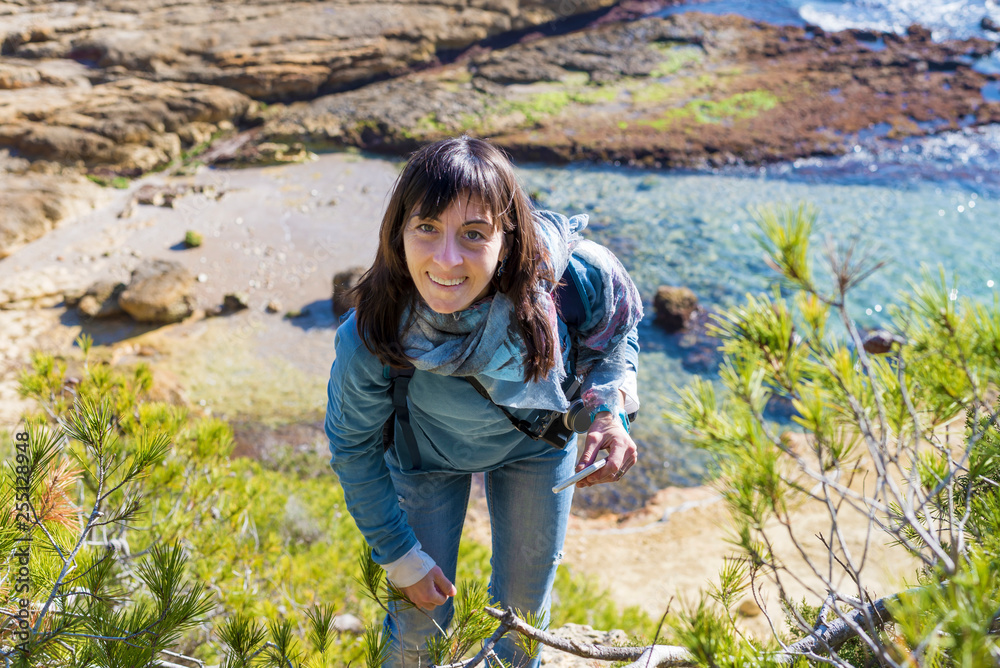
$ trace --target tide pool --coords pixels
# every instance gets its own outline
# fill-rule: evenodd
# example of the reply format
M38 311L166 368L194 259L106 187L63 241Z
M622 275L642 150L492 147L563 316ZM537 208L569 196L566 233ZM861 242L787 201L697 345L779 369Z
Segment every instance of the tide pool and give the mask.
M746 293L770 292L776 278L752 235L756 229L751 211L757 206L813 204L819 212L813 247L816 274L824 275L823 245L854 243L859 250L886 259L887 265L857 288L849 310L860 326L871 328L888 322L887 307L897 301L910 280L919 278L921 264L944 267L949 281L958 276L958 297L990 301L1000 286L1000 201L997 175L978 168L955 179L925 178L903 162L879 175L857 156L851 159L778 166L741 174L676 174L602 166L524 167L519 171L526 186L542 206L568 214L589 213L591 222L585 235L611 248L623 260L643 295L647 313L640 330L642 346L640 380L643 408L632 433L641 447L641 461L628 475L628 484L580 489L580 505L625 510L640 504L650 493L668 484L694 484L706 473L707 459L684 442L684 435L661 418L667 398L696 375L715 377L714 343L689 335L666 335L652 325L652 298L661 283L691 287L704 307L713 311L741 302Z

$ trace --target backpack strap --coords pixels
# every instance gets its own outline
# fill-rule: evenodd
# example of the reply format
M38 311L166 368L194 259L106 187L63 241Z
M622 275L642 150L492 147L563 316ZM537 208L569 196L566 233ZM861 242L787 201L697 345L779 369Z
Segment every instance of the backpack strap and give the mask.
M419 469L421 465L421 459L409 419L409 412L407 401L408 385L413 376L415 368L411 365L403 368L388 367L394 412L383 425L383 449L387 450L394 446L395 422L399 422L406 446L406 452L409 456L411 468Z
M573 259L571 255L570 263L563 274L555 292L555 301L558 313L564 322L573 329L579 329L587 320L590 310L585 301L585 290L581 284L581 280L573 264Z

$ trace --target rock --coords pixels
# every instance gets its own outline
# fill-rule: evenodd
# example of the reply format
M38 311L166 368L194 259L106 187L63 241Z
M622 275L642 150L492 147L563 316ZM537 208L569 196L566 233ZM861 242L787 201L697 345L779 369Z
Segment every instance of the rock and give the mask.
M77 306L80 301L87 292L85 288L74 287L67 290L63 293L63 301L64 305L70 308Z
M0 191L0 258L6 257L22 246L40 237L70 220L89 212L106 201L109 196L97 185L77 175L52 175L32 173L13 174L0 170L3 186Z
M492 36L611 6L615 0L576 0L567 3L548 0L477 0L469 3L452 0L423 0L419 2L325 2L292 1L276 4L267 0L223 0L209 4L188 0L166 3L161 0L141 0L126 6L119 3L85 4L72 14L45 9L54 2L32 0L33 10L5 13L0 35L5 47L4 56L28 60L67 58L90 65L96 78L115 79L134 75L155 81L182 81L228 88L250 97L269 102L308 99L320 93L349 88L433 61L439 51L461 49ZM48 39L36 40L32 35L49 35Z
M683 329L691 316L698 308L698 300L692 291L686 287L660 286L654 299L655 322L668 332L672 333Z
M870 354L884 354L891 351L893 344L905 344L905 339L885 330L877 329L866 333L863 340L863 344L864 350Z
M355 266L334 275L332 283L332 308L334 316L338 318L345 313L351 308L355 306L353 294L348 291L353 289L366 270L366 267Z
M763 611L757 602L751 598L749 598L742 601L738 606L737 611L740 616L749 618L759 616Z
M984 30L1000 33L1000 22L997 21L988 16L982 18L980 26Z
M282 308L282 305L280 301L275 299L271 299L267 304L265 308L265 311L272 314L281 312Z
M103 176L121 174L133 176L167 164L178 158L184 145L181 135L190 140L204 135L208 126L215 128L222 122L238 121L255 105L247 96L227 89L186 82L152 82L130 77L92 86L88 84L62 88L37 86L25 90L23 95L0 107L0 147L9 147L31 160L46 159L68 164L80 161Z
M111 280L102 280L91 285L77 304L78 311L83 315L90 318L104 318L118 316L124 313L118 301L121 294L125 289L125 284Z
M996 44L982 38L934 43L926 31L914 28L905 35L876 35L872 31L810 32L803 27L761 24L735 15L719 16L689 12L625 22L598 21L582 30L518 42L503 48L485 49L465 60L271 111L260 133L260 141L310 141L352 145L382 152L407 153L423 143L466 132L488 137L519 160L558 162L589 160L661 167L707 167L841 154L851 149L859 133L883 124L896 139L943 131L927 126L929 120L974 118L974 125L1000 121L1000 104L983 102L979 90L998 76L973 71L966 56L990 53ZM872 37L884 41L885 49L872 50Z
M333 629L340 633L348 633L354 635L360 635L364 633L365 627L362 621L354 615L350 614L342 614L334 617L333 624Z
M568 623L566 625L550 631L553 635L568 640L582 643L607 645L624 644L628 641L628 636L624 631L616 629L609 631L594 630L591 626ZM559 651L543 645L541 652L541 664L549 668L590 668L595 663L593 659L586 659Z
M119 297L119 303L124 311L139 322L169 323L180 321L191 314L193 310L193 301L190 294L193 284L193 276L178 262L154 259L145 261L133 271L127 288Z
M206 314L211 317L218 316L224 316L232 314L248 308L248 298L246 294L242 293L230 293L225 295L221 306L216 307Z

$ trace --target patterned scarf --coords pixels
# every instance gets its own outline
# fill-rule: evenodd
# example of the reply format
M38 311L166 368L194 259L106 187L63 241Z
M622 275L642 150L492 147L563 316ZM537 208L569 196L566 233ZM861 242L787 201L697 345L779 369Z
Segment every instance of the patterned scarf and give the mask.
M452 376L477 376L495 403L509 407L565 411L569 405L561 386L566 374L561 362L556 364L544 380L524 383L524 346L516 324L514 306L504 293L496 293L455 314L441 314L432 310L420 299L403 315L401 337L405 353L417 369ZM584 214L569 218L550 211L536 211L534 217L540 238L547 248L554 277L563 276L572 252L602 271L604 313L596 328L589 326L578 359L578 372L582 374L600 357L601 350L617 345L642 316L641 302L637 291L618 260L609 250L579 237L579 231L586 227L589 218ZM555 286L539 285L536 297L547 313L558 360L562 359L557 332L557 314L551 291Z

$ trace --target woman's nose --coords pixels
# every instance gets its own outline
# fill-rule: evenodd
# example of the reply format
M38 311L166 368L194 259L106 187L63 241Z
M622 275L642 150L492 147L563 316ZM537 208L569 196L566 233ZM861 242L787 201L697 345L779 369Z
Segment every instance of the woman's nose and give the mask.
M459 246L457 240L446 235L442 235L442 238L435 248L434 260L440 267L449 268L462 264L462 259Z

